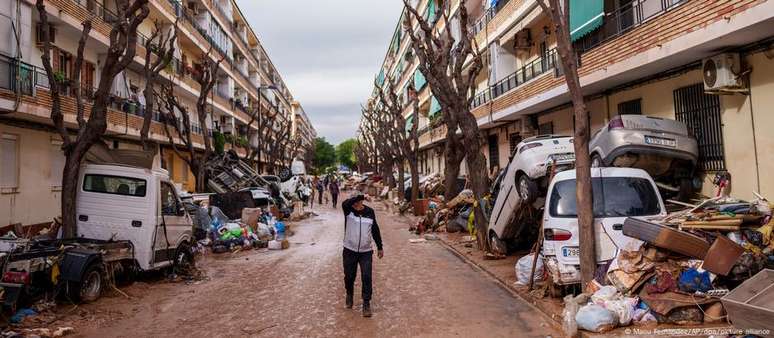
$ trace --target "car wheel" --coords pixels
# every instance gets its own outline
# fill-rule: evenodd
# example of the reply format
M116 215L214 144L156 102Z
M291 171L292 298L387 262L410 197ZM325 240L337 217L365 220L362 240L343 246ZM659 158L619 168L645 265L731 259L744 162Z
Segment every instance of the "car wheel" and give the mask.
M68 282L68 295L72 301L82 303L88 303L96 301L100 297L104 284L104 279L102 265L101 263L91 263L85 270L80 281L81 282Z
M492 249L494 253L505 255L507 254L507 244L502 240L498 237L494 230L490 230L489 241L490 246Z
M679 184L679 192L677 198L679 201L688 202L692 196L694 191L693 184L692 180L688 178L683 178L685 179L680 179Z
M593 154L591 160L591 166L592 168L596 168L603 167L602 159L601 158L598 154Z
M527 203L533 203L537 196L537 187L536 183L532 180L525 174L520 176L518 180L518 184L519 194L522 200Z
M178 247L175 253L173 264L173 273L177 275L186 275L191 274L195 266L194 257L193 253L190 246L187 243L183 242Z

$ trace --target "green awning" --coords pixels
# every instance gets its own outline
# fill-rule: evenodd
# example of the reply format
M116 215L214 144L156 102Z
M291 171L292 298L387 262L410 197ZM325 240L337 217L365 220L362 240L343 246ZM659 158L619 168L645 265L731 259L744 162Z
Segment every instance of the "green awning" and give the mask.
M437 7L436 0L429 0L427 5L425 14L425 18L428 23L433 24L437 21Z
M422 72L418 69L415 71L414 78L414 87L417 92L418 92L425 86L427 82L425 77Z
M412 129L414 125L414 116L413 114L406 118L406 131L407 133L411 132Z
M378 75L376 79L376 81L377 85L381 87L384 84L385 80L385 74L383 68Z
M575 41L579 39L602 25L604 16L604 0L569 0L570 12L570 32L571 40Z
M441 107L439 101L433 96L431 96L431 101L430 108L428 116L431 118L435 117L441 110Z

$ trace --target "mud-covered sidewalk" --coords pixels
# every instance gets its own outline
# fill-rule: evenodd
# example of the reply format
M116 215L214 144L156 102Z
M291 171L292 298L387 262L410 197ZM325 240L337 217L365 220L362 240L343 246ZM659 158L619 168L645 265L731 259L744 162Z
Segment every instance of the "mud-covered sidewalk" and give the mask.
M458 336L473 337L533 337L558 336L552 321L527 303L507 292L494 279L468 265L437 242L408 243L414 236L407 231L408 220L379 210L380 203L371 203L377 211L385 247L385 259L374 261L374 318L362 318L357 298L353 310L345 309L341 257L341 239L343 235L343 216L338 209L315 207L318 216L293 225L290 249L281 251L262 250L207 256L198 262L208 279L191 283L141 282L121 289L130 299L115 291L95 303L78 306L60 306L57 319L48 326L73 326L80 337L330 337ZM354 293L359 296L359 284Z

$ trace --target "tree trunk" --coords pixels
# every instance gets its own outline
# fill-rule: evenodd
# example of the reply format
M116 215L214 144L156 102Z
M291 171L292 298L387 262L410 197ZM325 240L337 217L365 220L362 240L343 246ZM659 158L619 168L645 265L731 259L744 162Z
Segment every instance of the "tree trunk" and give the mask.
M77 237L77 215L76 202L80 169L80 163L81 159L68 154L66 157L62 180L61 205L61 210L63 229L63 238L73 238Z
M464 153L460 147L454 141L447 137L444 154L444 160L445 164L444 169L444 192L445 200L448 201L457 196L460 192L458 186L457 180L459 176L462 161L464 158Z
M411 200L412 206L416 202L419 197L419 176L417 159L412 157L409 161L409 168L411 175L412 186L411 193Z
M460 114L460 128L463 134L462 144L466 150L466 161L470 186L473 192L477 202L479 202L489 191L486 159L481 150L483 143L481 136L478 132L477 123L472 114ZM488 232L488 221L485 216L482 207L481 203L476 203L476 207L474 208L477 233L477 239L480 248L489 253Z
M405 171L403 167L402 166L398 166L397 171L398 169L398 181L397 183L398 195L401 199L401 201L405 200Z

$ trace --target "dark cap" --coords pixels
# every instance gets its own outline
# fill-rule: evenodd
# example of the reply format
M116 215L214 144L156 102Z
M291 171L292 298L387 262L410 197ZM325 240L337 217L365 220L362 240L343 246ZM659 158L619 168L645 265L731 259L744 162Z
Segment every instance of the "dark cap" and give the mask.
M361 193L359 191L353 198L353 203L355 203L360 202L365 200L365 196Z

